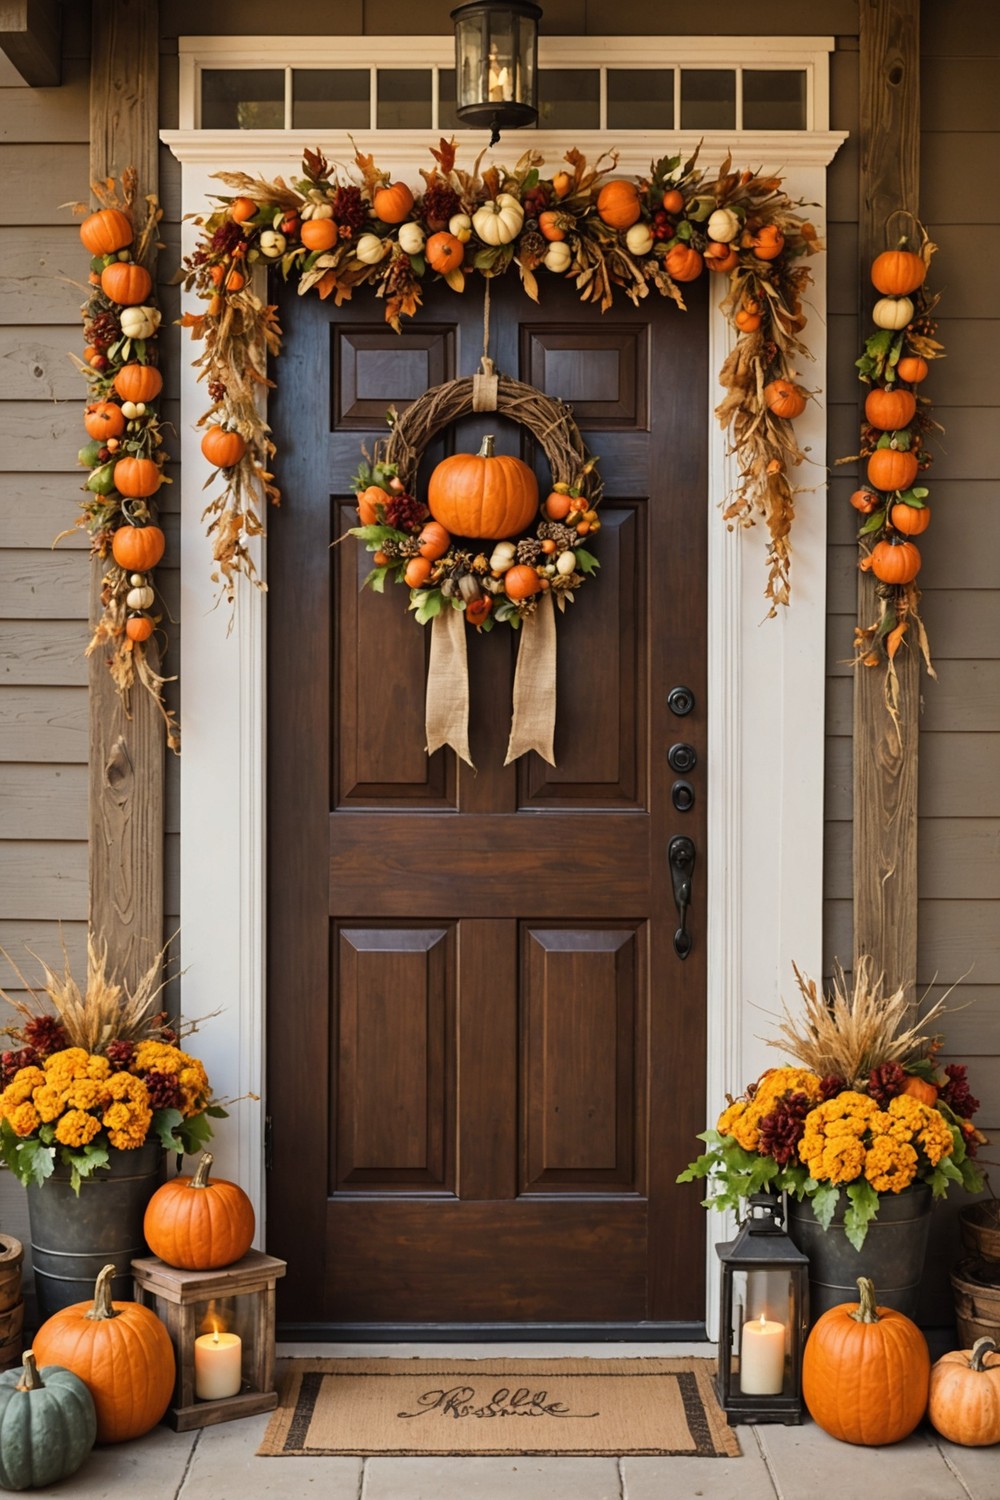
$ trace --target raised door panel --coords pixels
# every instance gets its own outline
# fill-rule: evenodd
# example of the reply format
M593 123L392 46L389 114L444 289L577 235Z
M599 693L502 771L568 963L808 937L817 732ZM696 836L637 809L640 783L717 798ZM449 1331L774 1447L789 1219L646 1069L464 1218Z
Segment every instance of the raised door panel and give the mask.
M388 406L404 406L434 386L454 377L454 328L432 326L408 327L403 337L383 324L365 328L335 323L330 324L333 403L331 429L383 430Z

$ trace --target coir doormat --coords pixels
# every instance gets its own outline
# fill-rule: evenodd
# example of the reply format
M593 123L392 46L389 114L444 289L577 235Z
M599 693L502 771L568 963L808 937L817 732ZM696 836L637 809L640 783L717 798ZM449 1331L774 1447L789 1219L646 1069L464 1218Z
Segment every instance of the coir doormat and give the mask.
M299 1359L284 1361L278 1406L258 1451L261 1456L382 1455L647 1455L739 1457L739 1444L716 1400L712 1385L713 1362L706 1359L613 1359L501 1360Z

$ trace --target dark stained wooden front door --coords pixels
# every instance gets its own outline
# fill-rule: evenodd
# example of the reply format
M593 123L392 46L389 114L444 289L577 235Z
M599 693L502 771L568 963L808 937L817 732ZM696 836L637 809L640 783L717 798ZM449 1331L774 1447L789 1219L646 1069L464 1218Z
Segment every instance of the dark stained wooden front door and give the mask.
M464 297L432 287L420 316L396 336L367 295L339 310L313 297L282 296L285 343L272 410L285 503L269 524L269 842L268 1113L272 1124L267 1246L290 1262L281 1308L284 1327L423 1324L693 1328L703 1320L704 1213L692 1188L674 1185L705 1120L705 650L707 382L704 290L696 287L686 316L654 294L638 309L623 301L604 317L548 276L537 308L510 279L493 287L490 349L498 368L569 402L605 479L599 573L558 621L557 770L532 754L504 769L517 638L507 627L468 640L474 774L447 751L426 757L423 718L428 635L407 612L403 588L361 590L370 560L352 539L330 548L356 519L348 481L364 446L385 435L385 411L477 366L482 343L482 283L471 282ZM428 450L420 480L447 451L475 451L485 430L547 474L524 429L495 415L466 418ZM681 832L697 844L690 958L678 960L667 842ZM667 751L678 740L696 748L694 809L675 810ZM695 712L675 718L666 697L676 683L693 689Z

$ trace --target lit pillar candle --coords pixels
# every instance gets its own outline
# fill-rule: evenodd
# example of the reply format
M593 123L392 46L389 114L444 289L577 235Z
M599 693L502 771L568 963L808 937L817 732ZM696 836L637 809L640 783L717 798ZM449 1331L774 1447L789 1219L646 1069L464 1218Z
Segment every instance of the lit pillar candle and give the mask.
M768 1321L762 1313L758 1320L745 1322L742 1331L740 1374L740 1387L743 1395L776 1395L782 1392L784 1377L785 1339L785 1325L776 1321Z
M195 1393L198 1399L205 1400L223 1399L238 1394L242 1384L241 1367L241 1339L237 1334L214 1332L196 1337L194 1355L195 1381Z

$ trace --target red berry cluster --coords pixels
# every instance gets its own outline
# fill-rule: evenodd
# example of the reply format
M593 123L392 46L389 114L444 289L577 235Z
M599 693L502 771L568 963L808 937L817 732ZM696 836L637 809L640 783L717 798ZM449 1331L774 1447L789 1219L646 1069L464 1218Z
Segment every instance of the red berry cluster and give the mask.
M661 208L654 213L651 225L654 241L663 241L672 238L675 232L667 211Z

